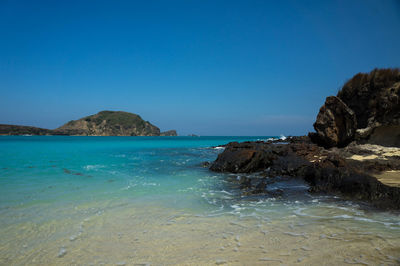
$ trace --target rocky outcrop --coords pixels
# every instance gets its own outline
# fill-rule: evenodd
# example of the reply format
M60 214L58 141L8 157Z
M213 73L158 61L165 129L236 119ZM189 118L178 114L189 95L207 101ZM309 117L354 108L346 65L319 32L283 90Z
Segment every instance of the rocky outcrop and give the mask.
M321 108L314 126L316 133L310 133L310 136L314 142L325 147L339 147L344 146L354 140L363 143L371 143L389 146L396 146L400 147L400 69L376 69L369 73L359 73L349 80L338 93L335 101L333 96L328 97L325 104ZM354 113L355 121L351 114Z
M332 149L328 150L313 143L308 138L288 138L288 144L281 144L277 142L257 142L231 143L226 145L225 149L211 166L211 170L219 172L246 173L258 173L258 178L242 177L240 179L246 194L263 193L268 193L267 189L268 183L272 183L274 178L282 177L291 178L303 178L310 186L310 192L339 194L348 198L371 202L375 206L385 209L400 209L400 187L394 187L383 184L369 174L389 169L400 170L399 160L394 159L392 164L376 161L372 163L371 161L361 162L347 157L357 148L343 150L339 149Z
M225 146L224 150L210 167L212 171L222 172L254 174L248 175L238 175L238 179L246 194L262 193L269 194L268 184L279 178L301 178L310 185L310 192L339 194L347 198L371 202L375 206L386 209L400 209L400 147L400 122L400 69L377 69L367 74L358 74L346 83L336 96L327 97L324 105L320 109L314 127L317 132L309 134L309 138L304 137L290 138L283 143L278 141L268 142L259 142L231 143Z
M331 96L326 98L325 104L321 107L315 123L314 122L314 127L317 133L315 134L310 134L310 137L317 143L325 147L343 147L350 143L354 138L357 127L357 123L355 113L341 100L337 97Z
M160 135L161 136L177 136L177 134L176 130L168 130L170 131L161 132Z

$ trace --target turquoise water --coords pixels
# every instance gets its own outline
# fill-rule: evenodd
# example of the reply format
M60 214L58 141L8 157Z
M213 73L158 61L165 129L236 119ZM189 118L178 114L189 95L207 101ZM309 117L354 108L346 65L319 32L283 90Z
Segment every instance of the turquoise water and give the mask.
M45 205L81 203L87 201L113 199L134 201L143 199L155 201L161 201L165 198L173 197L180 204L189 208L201 207L197 199L187 201L193 191L198 192L207 191L212 184L206 184L198 181L198 176L207 175L208 170L201 167L201 162L214 160L220 150L209 148L233 141L256 140L266 138L258 137L75 137L53 136L18 136L6 137L0 137L0 208L4 210Z
M0 144L0 265L21 265L32 264L43 265L132 264L136 263L202 265L225 261L229 264L238 264L293 263L318 264L328 258L327 265L334 265L346 263L386 263L390 265L398 263L400 251L400 220L398 214L374 211L336 197L311 195L307 193L307 185L298 180L282 180L270 186L270 190L285 189L285 195L278 198L262 196L244 196L234 181L239 175L214 173L201 166L202 162L215 160L222 150L214 147L233 141L263 140L269 137L75 137L53 136L1 136ZM326 248L325 253L317 250L322 246Z

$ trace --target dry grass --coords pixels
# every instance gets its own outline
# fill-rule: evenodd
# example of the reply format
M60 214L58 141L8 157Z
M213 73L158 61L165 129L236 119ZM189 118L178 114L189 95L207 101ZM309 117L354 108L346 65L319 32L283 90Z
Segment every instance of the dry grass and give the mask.
M392 86L395 82L400 82L400 68L388 68L386 69L375 69L369 73L359 73L345 83L341 90L339 91L337 96L340 98L346 98L355 93L363 90L374 91L383 88Z

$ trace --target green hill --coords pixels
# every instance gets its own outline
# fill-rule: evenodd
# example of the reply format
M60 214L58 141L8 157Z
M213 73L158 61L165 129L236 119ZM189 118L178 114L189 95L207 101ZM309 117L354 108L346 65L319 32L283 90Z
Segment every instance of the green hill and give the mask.
M70 135L86 135L90 136L94 135L99 136L160 136L161 133L159 128L153 125L149 122L142 119L139 115L121 111L101 111L99 113L76 120L71 121L60 127L54 130L57 134Z

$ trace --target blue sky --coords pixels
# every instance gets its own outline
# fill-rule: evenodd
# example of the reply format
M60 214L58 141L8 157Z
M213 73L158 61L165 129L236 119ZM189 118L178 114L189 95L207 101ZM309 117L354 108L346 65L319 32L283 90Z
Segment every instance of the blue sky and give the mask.
M400 67L400 1L377 1L373 0L345 1L73 1L3 1L0 5L0 122L54 128L68 121L105 110L122 110L139 114L163 130L176 129L183 135L193 133L203 135L254 135L305 134L312 129L312 124L326 96L335 95L344 82L358 72L367 72L376 67Z

